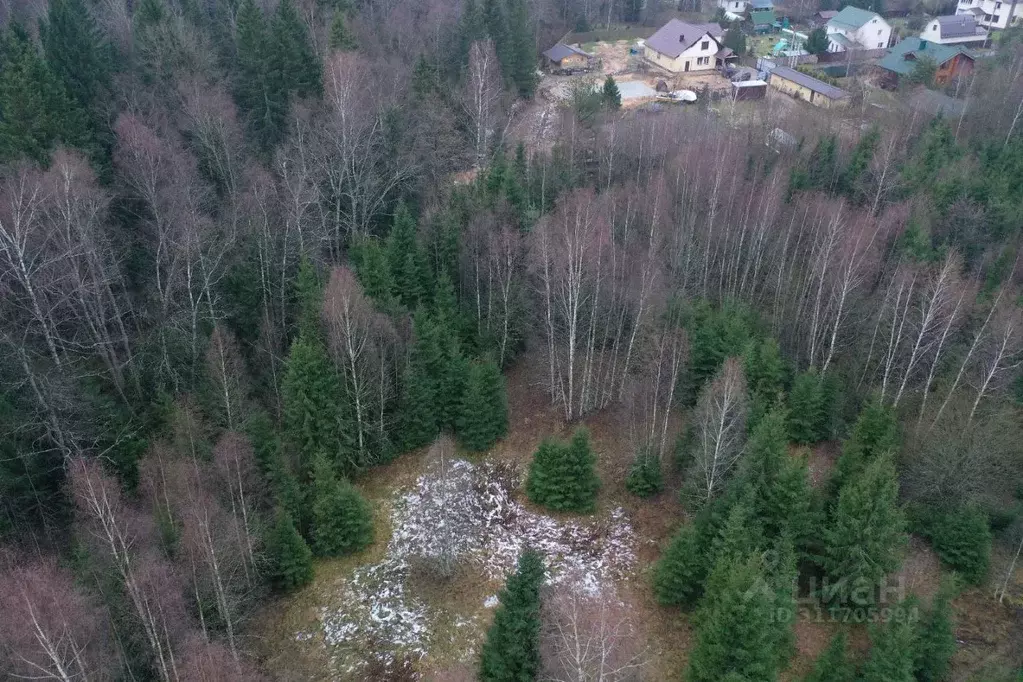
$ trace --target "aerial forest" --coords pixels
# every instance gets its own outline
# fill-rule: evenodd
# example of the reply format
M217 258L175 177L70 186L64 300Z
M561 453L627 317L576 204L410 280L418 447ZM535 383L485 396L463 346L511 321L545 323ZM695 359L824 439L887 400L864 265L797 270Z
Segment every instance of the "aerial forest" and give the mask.
M544 99L538 55L580 25L636 22L634 2L554 0L13 0L0 5L0 671L4 679L175 681L337 680L630 681L1018 681L1023 663L1023 40L1004 39L962 87L969 107L959 116L911 114L864 105L850 112L768 109L741 124L728 100L649 110L628 109L610 75L558 108Z

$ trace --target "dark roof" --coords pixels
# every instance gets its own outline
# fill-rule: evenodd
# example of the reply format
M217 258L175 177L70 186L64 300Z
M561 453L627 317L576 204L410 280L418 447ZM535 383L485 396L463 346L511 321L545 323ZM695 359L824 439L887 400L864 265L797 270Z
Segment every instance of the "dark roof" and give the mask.
M559 43L543 53L548 59L555 62L559 62L567 57L574 55L578 55L588 57L589 55L580 49L561 43Z
M750 12L750 20L754 26L772 25L776 21L776 16L774 10L754 10Z
M939 26L939 34L942 39L973 36L977 35L977 27L975 17L971 14L961 14L963 15L945 16L937 17L936 20Z
M676 19L672 19L647 39L645 45L668 57L675 58L708 34L715 39L723 35L723 31L717 23L703 24L689 24Z
M916 38L907 38L889 49L886 55L878 62L878 66L889 71L902 75L909 75L920 58L927 57L933 60L939 67L958 55L962 54L972 60L973 58L969 51L959 45L944 45Z
M857 29L869 22L876 17L878 18L881 16L873 12L849 5L844 8L829 21L837 26Z
M830 99L839 99L849 96L846 91L788 67L778 66L771 73L772 78L776 76L807 88Z
M830 10L822 10L817 13L822 19L829 20L833 18L838 15L838 11Z

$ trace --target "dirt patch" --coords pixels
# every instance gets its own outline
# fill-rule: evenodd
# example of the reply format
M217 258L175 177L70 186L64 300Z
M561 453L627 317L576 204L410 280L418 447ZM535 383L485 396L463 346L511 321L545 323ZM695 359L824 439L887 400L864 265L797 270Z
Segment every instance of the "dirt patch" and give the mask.
M810 480L812 487L819 488L828 481L836 465L841 452L841 444L837 441L826 441L815 445L809 452L808 461Z

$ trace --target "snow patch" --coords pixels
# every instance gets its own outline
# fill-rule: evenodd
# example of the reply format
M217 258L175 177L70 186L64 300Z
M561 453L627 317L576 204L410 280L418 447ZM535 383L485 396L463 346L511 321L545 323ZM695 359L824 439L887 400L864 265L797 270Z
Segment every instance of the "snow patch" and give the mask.
M528 546L540 551L548 568L548 583L567 583L589 596L614 590L614 583L628 578L635 561L635 537L625 512L618 507L605 517L586 521L561 521L530 511L510 497L519 476L491 463L475 465L462 460L449 462L444 472L436 468L419 477L412 488L396 492L391 515L392 535L382 562L357 568L332 601L318 610L326 645L332 648L336 659L353 660L346 668L352 672L371 655L387 665L406 657L415 660L427 655L431 631L431 614L427 606L406 588L411 563L447 556L481 570L488 579L503 580L516 566L519 555ZM495 595L484 600L485 608L494 608L499 601Z

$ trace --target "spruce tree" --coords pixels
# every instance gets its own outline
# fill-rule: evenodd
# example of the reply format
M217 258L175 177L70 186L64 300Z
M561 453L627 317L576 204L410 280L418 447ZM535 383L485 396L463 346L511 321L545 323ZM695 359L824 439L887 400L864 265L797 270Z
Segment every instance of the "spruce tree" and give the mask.
M770 588L759 555L754 554L740 559L724 558L717 563L707 584L715 586L703 598L696 620L696 643L690 655L686 679L690 682L719 682L731 675L736 679L767 681L776 680L779 661L776 646L779 639L778 629L789 627L788 623L780 623L775 612L776 596Z
M842 454L839 459L835 472L829 482L831 495L837 494L846 480L863 470L868 463L883 453L894 453L898 446L898 427L894 414L879 401L875 400L865 406L860 413L850 436L843 444Z
M275 52L270 29L261 10L253 0L241 0L236 19L236 77L234 87L235 99L239 107L247 116L256 141L264 151L269 151L284 135L289 105L289 96L280 70L274 62Z
M823 437L823 428L824 422L822 384L820 379L814 371L799 373L794 382L788 398L789 411L788 416L789 437L794 441L803 444L815 443Z
M371 544L373 540L372 510L360 493L346 480L336 478L330 459L321 454L315 461L312 497L310 512L313 546L317 556L336 556L360 551Z
M761 341L753 341L747 344L746 350L743 354L744 370L750 392L756 399L760 399L768 405L772 404L782 390L785 376L785 365L780 352L780 348L776 340L772 338L768 338Z
M927 533L934 549L944 564L956 571L969 583L976 585L981 584L988 574L992 537L987 514L973 506L965 509L957 509L942 515L928 528Z
M594 508L599 482L595 469L595 458L590 448L588 434L585 429L578 429L568 445L548 440L540 444L530 467L526 488L529 498L536 503L558 511L589 512Z
M303 334L309 337L320 337L322 332L321 317L321 312L323 300L323 286L315 267L308 258L303 257L300 262L299 268L295 282L295 296L297 300L299 334Z
M913 619L909 617L900 617L872 626L870 630L871 649L860 676L861 682L915 682L914 671L915 654L917 641ZM902 610L907 613L917 608L914 599L904 601Z
M312 554L304 539L297 531L290 515L279 507L275 513L275 521L265 540L266 573L270 582L277 590L288 591L301 587L311 582L313 577Z
M435 326L425 312L421 310L415 315L415 337L404 379L400 412L400 429L403 447L407 450L425 446L433 441L439 432L441 413L438 398L440 391L437 378L442 374L446 366L444 354L438 346Z
M301 334L292 345L282 383L283 421L285 439L298 457L303 472L310 472L315 456L320 453L338 454L341 440L339 399L341 395L340 382L321 342L311 335Z
M540 591L545 579L545 570L542 559L536 551L526 549L519 558L516 572L510 576L499 596L499 604L481 651L480 682L525 682L536 679L540 663L540 608L541 604Z
M507 65L502 62L502 72L509 74L522 97L529 98L533 96L537 82L536 72L537 62L534 37L530 26L528 12L525 0L507 0L507 28L508 32Z
M915 677L918 682L939 682L946 679L957 645L949 596L946 589L942 589L934 598L932 605L924 618L918 623L916 652L914 666Z
M803 678L802 682L856 682L856 665L848 658L847 649L847 638L845 632L838 632L832 638L828 646L818 657L811 672Z
M506 434L508 425L507 402L505 391L504 378L494 362L487 360L471 365L465 392L462 397L457 427L460 441L467 450L480 451L489 449Z
M91 152L93 148L86 117L82 109L43 59L26 30L17 24L12 24L7 30L0 44L0 160L14 160L24 156L39 164L48 165L51 150L60 144Z
M847 586L855 590L858 585L876 585L882 577L897 569L901 561L900 552L906 541L904 514L898 506L898 484L895 470L890 455L882 454L868 464L862 472L844 485L823 534L822 566L834 585L847 580Z
M416 222L403 202L398 203L386 245L387 257L392 284L394 298L412 310L423 300L422 279L418 264L419 258L416 237Z
M320 96L322 92L322 66L311 45L305 24L299 16L292 0L280 0L271 23L272 53L271 61L272 67L280 76L281 81L286 91L302 97Z
M638 451L630 467L626 480L626 488L634 494L640 497L648 497L658 494L663 488L663 475L660 458L652 448L642 447Z
M605 107L611 110L618 110L621 106L621 95L617 84L612 76L608 75L605 80L602 91L602 96Z
M707 558L706 554L709 544L702 535L703 529L695 522L681 527L672 538L668 546L654 567L653 582L656 597L660 604L692 607L702 592L702 582L706 579L707 567Z
M329 46L332 50L349 51L357 48L357 43L347 26L345 14L340 11L336 11L333 18L330 26L329 39Z
M356 242L352 249L352 255L358 278L366 295L372 298L378 308L385 311L390 310L394 304L394 285L387 253L379 240L371 237L366 237Z

